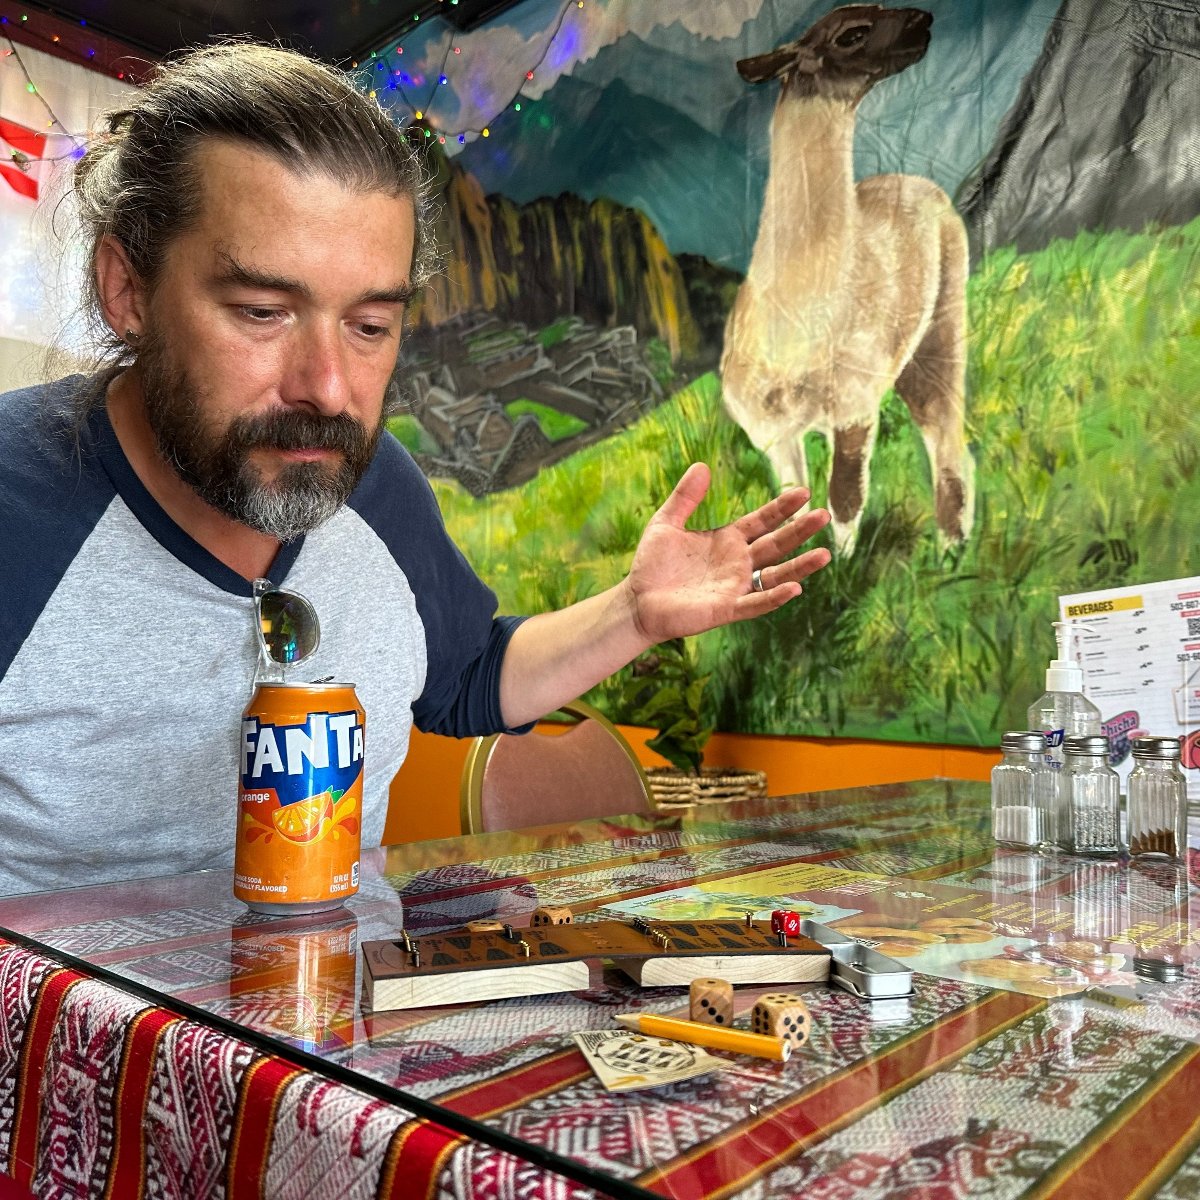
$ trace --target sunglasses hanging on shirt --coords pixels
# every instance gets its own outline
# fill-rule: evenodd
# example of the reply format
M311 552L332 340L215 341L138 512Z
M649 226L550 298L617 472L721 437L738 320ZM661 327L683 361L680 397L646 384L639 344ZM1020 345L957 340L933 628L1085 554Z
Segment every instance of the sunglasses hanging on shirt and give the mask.
M259 669L256 674L256 682L282 682L285 678L286 669L307 661L315 654L320 642L319 622L313 605L298 593L277 587L268 580L260 578L253 582L256 622L260 653Z

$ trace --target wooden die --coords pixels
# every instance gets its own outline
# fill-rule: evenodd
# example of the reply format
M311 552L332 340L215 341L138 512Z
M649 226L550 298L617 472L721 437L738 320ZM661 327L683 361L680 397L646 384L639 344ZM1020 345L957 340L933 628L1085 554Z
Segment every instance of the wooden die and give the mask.
M474 933L487 932L499 932L503 930L503 923L498 920L490 919L477 919L479 920L469 921L465 926L467 930Z
M542 906L535 910L530 921L531 926L555 925L573 923L573 913L569 907L561 906Z
M753 1008L751 1022L753 1032L781 1038L791 1043L794 1049L802 1046L808 1039L811 1028L811 1016L804 1001L799 995L788 993L769 993L760 998Z
M728 1027L733 1023L733 987L729 982L718 978L699 978L691 981L689 992L689 1013L691 1021Z

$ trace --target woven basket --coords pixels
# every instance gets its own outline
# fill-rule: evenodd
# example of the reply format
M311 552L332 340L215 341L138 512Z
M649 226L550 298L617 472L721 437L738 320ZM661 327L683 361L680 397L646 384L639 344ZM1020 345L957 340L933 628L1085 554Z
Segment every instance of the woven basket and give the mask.
M672 767L648 768L647 775L656 807L667 811L762 797L766 795L766 774L761 771L714 767L702 767L700 774L691 774Z

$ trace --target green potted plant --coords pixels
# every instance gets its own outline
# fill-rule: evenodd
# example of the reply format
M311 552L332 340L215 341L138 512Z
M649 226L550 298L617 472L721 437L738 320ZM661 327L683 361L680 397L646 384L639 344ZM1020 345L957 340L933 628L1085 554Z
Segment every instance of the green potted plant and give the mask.
M659 730L646 745L673 765L653 768L646 771L656 802L660 807L722 802L765 795L766 779L764 772L703 766L704 748L714 728L703 719L703 692L710 676L699 673L694 655L684 638L677 638L660 644L634 661L618 695L623 721Z

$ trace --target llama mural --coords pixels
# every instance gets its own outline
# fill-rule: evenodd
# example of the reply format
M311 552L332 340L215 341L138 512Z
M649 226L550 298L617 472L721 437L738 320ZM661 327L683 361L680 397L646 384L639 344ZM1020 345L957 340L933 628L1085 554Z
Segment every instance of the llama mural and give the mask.
M929 45L932 15L922 10L851 4L828 13L798 40L736 64L747 82L783 81L771 125L771 160L766 192L750 266L727 322L721 368L726 408L771 463L780 484L808 482L803 437L815 430L833 442L829 498L835 542L843 553L853 549L868 490L870 459L883 395L894 385L924 438L932 470L936 521L945 538L962 541L973 521L973 466L964 435L967 245L965 227L946 194L928 178L890 173L854 182L852 159L856 108L873 85L921 60Z

